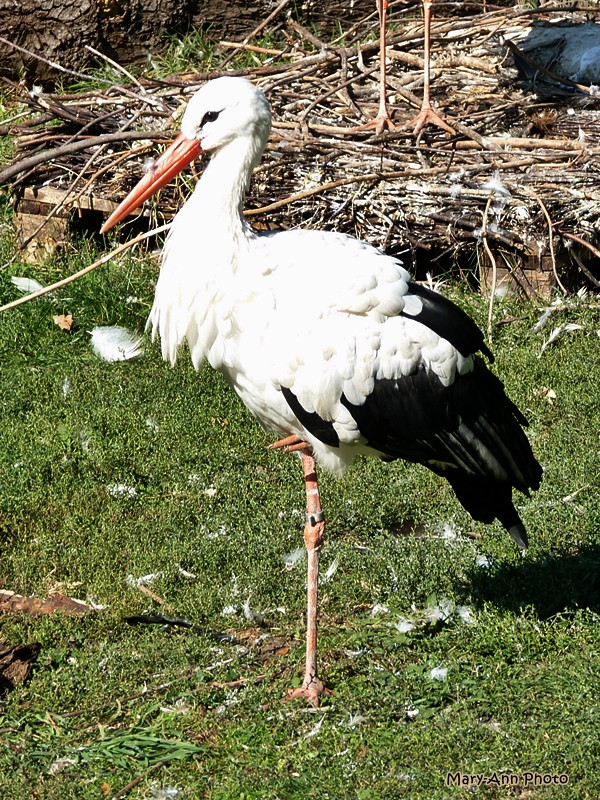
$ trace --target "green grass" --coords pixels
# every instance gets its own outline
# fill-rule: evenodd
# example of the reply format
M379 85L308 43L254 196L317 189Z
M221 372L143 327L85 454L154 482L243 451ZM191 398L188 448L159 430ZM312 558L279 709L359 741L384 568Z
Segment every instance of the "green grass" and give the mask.
M531 421L531 438L546 471L541 490L521 508L531 536L531 550L523 558L499 526L474 525L438 479L419 467L363 461L342 480L322 476L328 523L323 570L338 560L338 569L321 587L320 651L322 675L334 692L320 711L281 702L285 688L298 683L303 655L304 561L286 570L283 557L301 545L303 487L296 458L265 451L269 439L212 370L194 373L185 352L175 370L164 364L149 341L140 360L115 364L102 363L89 348L89 331L94 325L120 323L142 331L158 268L150 261L127 257L44 299L1 315L0 516L1 578L6 589L42 597L56 589L104 607L87 617L4 615L1 635L6 645L38 641L43 648L29 681L5 695L0 706L0 787L5 798L108 798L140 775L131 797L151 797L151 786L180 789L182 798L470 798L470 789L445 786L447 771L519 779L519 787L480 786L475 797L558 797L563 787L526 788L522 773L569 774L569 798L598 797L599 656L599 453L600 405L597 388L599 306L592 301L564 307L541 334L531 332L539 313L528 306L496 307L523 319L495 330L496 369ZM205 629L234 633L240 643L220 642L192 630L127 625L122 617L143 612L185 617ZM66 256L34 274L45 283L94 259L93 248L80 241L77 256ZM560 337L537 358L552 325L576 320L584 329ZM157 572L151 587L170 607L160 609L130 581ZM474 294L454 295L483 325L486 304ZM62 332L52 321L55 313L73 313L74 329ZM262 629L243 615L246 600L268 620ZM7 272L0 282L2 303L16 295ZM121 484L135 489L135 496L112 496L109 487ZM13 265L9 274L33 274L30 267ZM447 668L445 681L430 677L435 667ZM416 537L402 527L421 526Z

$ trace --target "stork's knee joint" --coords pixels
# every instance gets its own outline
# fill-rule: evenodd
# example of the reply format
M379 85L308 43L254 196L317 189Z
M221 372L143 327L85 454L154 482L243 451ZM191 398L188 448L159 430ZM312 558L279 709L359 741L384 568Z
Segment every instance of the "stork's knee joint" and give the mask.
M318 550L321 546L323 541L325 525L323 513L319 511L320 517L313 523L312 521L318 514L307 515L307 523L304 529L304 541L307 551L311 551Z

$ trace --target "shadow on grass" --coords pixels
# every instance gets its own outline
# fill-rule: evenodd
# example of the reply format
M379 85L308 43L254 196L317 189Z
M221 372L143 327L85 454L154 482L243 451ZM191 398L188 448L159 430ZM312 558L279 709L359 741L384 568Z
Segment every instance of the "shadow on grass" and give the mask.
M511 610L517 611L527 607L533 608L540 619L546 619L558 613L571 612L584 608L600 611L600 547L594 545L582 549L575 555L541 556L534 561L527 560L519 564L502 564L489 570L474 569L469 576L474 600L488 601Z

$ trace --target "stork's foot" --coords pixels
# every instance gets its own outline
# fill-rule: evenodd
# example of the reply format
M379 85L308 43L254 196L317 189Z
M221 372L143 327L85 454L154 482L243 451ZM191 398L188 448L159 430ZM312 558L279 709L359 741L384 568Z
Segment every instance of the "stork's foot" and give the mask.
M377 117L361 125L348 129L348 133L360 132L372 129L375 130L376 135L381 135L386 130L393 131L397 129L396 124L392 121L387 112L383 113L380 112Z
M291 435L283 439L277 441L268 445L268 449L272 450L277 449L283 449L284 452L306 451L311 449L311 445L307 442L296 435Z
M452 134L456 134L456 132L444 119L431 108L425 108L413 119L403 124L401 127L405 128L412 127L415 135L424 127L429 124L434 125Z
M293 689L288 689L284 698L286 702L297 698L305 699L309 704L316 708L319 707L320 699L321 695L331 695L332 691L326 688L317 676L312 676L305 679L301 687Z

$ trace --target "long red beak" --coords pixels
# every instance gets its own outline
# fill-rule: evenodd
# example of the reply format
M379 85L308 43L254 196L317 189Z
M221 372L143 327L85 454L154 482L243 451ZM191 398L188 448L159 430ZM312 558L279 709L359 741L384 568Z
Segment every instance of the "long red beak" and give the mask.
M103 225L100 232L105 233L131 213L181 171L202 152L200 142L196 139L190 139L180 133L163 154L159 157Z

